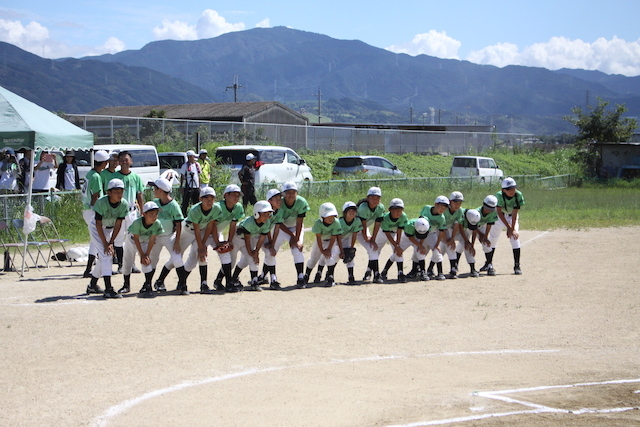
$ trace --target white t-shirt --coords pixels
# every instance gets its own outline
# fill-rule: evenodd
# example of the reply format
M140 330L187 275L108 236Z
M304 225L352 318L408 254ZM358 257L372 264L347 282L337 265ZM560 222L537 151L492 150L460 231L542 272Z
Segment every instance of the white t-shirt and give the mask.
M38 190L49 190L49 179L55 166L52 162L42 162L38 168L34 170L33 189Z
M64 190L71 191L76 189L75 174L75 172L72 164L65 164L66 166L64 176Z
M197 162L193 163L185 162L182 167L180 172L185 178L185 188L199 188L199 175L201 171L199 164Z

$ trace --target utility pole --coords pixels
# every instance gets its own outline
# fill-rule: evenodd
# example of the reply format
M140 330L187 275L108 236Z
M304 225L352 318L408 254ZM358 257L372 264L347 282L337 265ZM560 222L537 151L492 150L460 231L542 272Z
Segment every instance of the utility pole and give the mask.
M238 102L237 99L237 91L239 88L243 88L244 86L238 84L238 75L234 75L234 81L233 85L230 85L226 87L225 92L229 90L229 89L233 89L234 93L234 103Z
M322 94L320 89L319 88L317 95L316 95L318 99L318 109L317 107L318 113L318 124L322 123L321 122L321 102Z

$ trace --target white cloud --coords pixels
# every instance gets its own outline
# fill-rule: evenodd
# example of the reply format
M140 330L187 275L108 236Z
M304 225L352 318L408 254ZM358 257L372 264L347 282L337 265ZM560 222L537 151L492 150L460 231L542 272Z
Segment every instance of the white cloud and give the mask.
M271 28L270 21L269 17L259 22L254 26L257 28Z
M156 40L172 39L175 40L193 40L216 37L222 34L235 31L240 31L245 29L245 24L241 22L234 24L227 22L225 18L218 14L215 10L208 9L203 11L196 24L193 25L183 21L171 21L166 19L162 21L162 26L153 28L153 33Z
M166 19L162 21L162 27L155 27L152 31L156 40L164 40L168 39L177 40L193 40L197 39L197 32L194 25L189 25L188 23L181 21L171 21Z
M495 65L501 67L508 65L518 65L542 67L554 70L561 68L570 68L592 70L598 70L608 74L621 74L629 76L635 76L640 75L640 40L629 42L614 36L611 40L600 38L591 44L578 39L573 40L562 37L554 37L544 43L537 43L520 50L517 46L510 44L498 44L470 53L467 59L474 63Z
M411 41L407 43L389 46L385 49L397 53L405 53L411 55L417 55L422 54L449 59L458 59L458 50L461 46L461 42L450 37L444 32L439 32L435 30L431 30L427 33L417 34Z
M40 46L49 39L49 33L48 29L37 22L32 21L25 26L19 21L12 21L0 19L0 40L1 40L14 45L26 50L29 50L36 46Z

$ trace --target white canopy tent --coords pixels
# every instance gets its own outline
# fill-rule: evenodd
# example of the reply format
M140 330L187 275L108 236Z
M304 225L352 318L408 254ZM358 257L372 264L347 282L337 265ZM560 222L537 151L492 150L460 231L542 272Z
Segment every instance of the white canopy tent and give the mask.
M11 148L15 150L24 149L31 150L30 169L29 173L33 176L35 150L90 150L94 144L93 134L74 125L53 113L11 92L0 86L0 149ZM30 184L26 206L25 213L31 208L32 190ZM21 274L24 273L25 260L23 256ZM26 238L24 251L27 250Z

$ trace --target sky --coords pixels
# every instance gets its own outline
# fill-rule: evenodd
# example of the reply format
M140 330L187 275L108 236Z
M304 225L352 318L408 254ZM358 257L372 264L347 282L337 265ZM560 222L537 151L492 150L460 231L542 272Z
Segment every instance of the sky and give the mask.
M456 59L497 66L520 65L552 69L577 68L631 76L640 76L640 0L541 0L533 1L501 0L413 1L377 2L358 0L326 1L313 3L283 0L270 2L262 0L243 1L107 0L62 1L40 0L9 0L0 7L0 39L44 58L81 57L141 48L146 44L160 39L191 40L215 37L228 32L247 30L257 27L283 26L326 35L338 39L359 40L373 46L408 55L425 54L441 58Z

